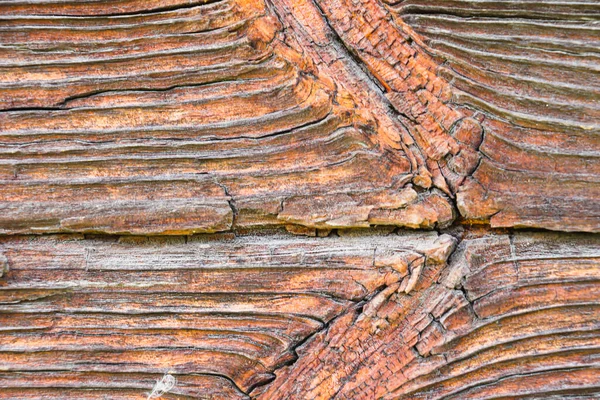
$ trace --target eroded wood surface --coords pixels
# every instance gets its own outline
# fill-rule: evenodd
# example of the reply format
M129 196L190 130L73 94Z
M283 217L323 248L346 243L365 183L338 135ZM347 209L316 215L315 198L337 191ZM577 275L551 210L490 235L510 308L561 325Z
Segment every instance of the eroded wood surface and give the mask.
M72 396L120 398L130 393L137 398L150 390L156 378L171 370L180 382L171 394L203 398L242 398L254 387L270 381L273 371L296 358L294 347L332 320L387 286L415 280L412 276L432 260L444 261L454 247L455 239L447 235L413 233L351 237L305 238L276 235L235 238L228 235L211 237L135 238L131 237L86 239L71 236L19 237L2 239L0 247L6 272L0 280L0 397L9 398L55 396L68 388Z
M88 398L145 399L156 381L168 371L178 378L177 386L162 398L241 399L391 399L600 398L598 335L600 196L599 84L600 4L597 0L466 1L324 0L0 0L0 399ZM555 230L563 233L517 231L521 228Z
M597 25L598 2L588 2L557 5L542 0L519 7L508 1L497 4L440 1L421 5L409 2L280 0L265 4L259 1L224 0L155 6L123 1L106 9L88 2L1 2L0 100L2 208L0 227L4 233L81 232L176 234L223 231L248 226L293 225L313 229L383 225L429 228L448 226L457 216L507 227L525 226L574 231L598 231L598 190Z
M412 30L426 51L440 61L437 73L455 86L453 102L482 110L486 115L482 124L485 134L480 149L482 160L477 169L458 192L458 206L462 215L468 218L489 218L492 226L513 227L540 227L555 230L584 231L598 231L600 211L599 203L600 107L600 32L597 27L600 16L600 3L594 0L557 2L545 0L510 2L435 1L431 2L385 0L392 15Z
M147 13L107 17L93 7L54 3L56 16L46 15L46 3L31 5L26 12L11 3L1 3L3 56L0 68L4 112L0 113L3 185L0 226L3 233L92 232L150 234L173 234L224 231L237 227L293 224L325 229L382 224L429 228L448 225L455 216L449 197L436 189L414 189L411 182L416 175L414 156L403 149L398 136L381 138L375 129L374 117L356 110L355 97L337 87L332 74L320 73L302 47L292 48L277 38L283 25L258 1L224 0Z
M285 235L150 238L142 237L83 238L75 236L15 237L1 240L4 277L0 278L1 355L0 398L141 398L148 393L154 381L167 371L178 377L177 387L164 398L257 398L272 399L393 398L422 399L545 398L576 395L580 398L596 398L599 394L597 347L600 339L598 322L600 238L582 234L524 233L467 237L459 243L451 235L365 233L323 238L296 238Z
M569 398L593 399L600 395L598 346L600 342L599 319L600 238L595 236L537 233L494 236L463 240L448 265L428 263L412 293L406 294L399 285L390 285L365 304L353 307L297 350L300 357L295 363L276 372L277 378L268 386L256 390L254 394L263 399L376 399L416 399Z

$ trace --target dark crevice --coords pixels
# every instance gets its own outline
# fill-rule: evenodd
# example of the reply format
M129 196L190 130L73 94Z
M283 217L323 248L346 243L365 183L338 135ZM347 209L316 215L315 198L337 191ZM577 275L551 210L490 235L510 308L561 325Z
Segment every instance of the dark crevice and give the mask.
M50 111L68 111L86 107L76 107L70 108L66 107L68 103L77 100L87 99L101 94L145 92L149 93L156 92L165 92L177 89L181 89L207 86L224 82L233 82L237 79L223 79L225 80L220 80L195 84L174 85L162 88L144 88L112 89L92 91L72 96L66 98L55 106L49 107L20 107L0 109L0 113L5 112Z
M531 21L535 23L540 21L545 22L551 21L554 22L570 21L574 17L582 23L595 21L598 15L592 11L579 13L554 11L547 11L540 8L536 10L529 4L527 8L502 11L503 10L485 9L458 8L440 7L437 8L413 4L405 6L390 6L394 11L405 18L409 19L421 16L439 18L450 18L471 21L482 18L488 18L493 20L493 22L520 23ZM575 11L573 3L568 11ZM569 3L554 3L555 4L564 5ZM551 2L547 5L554 5Z
M356 50L347 45L346 43L331 24L325 14L323 10L316 0L310 0L314 6L318 10L329 29L333 42L337 44L340 49L347 55L354 65L359 70L368 78L366 81L369 85L377 91L381 99L386 105L389 110L390 111L394 110L392 105L389 102L385 96L385 89L374 75L366 67Z
M28 14L26 16L55 17L84 18L118 17L127 16L140 16L164 12L188 9L219 3L226 0L201 0L199 1L193 2L186 4L179 4L168 6L159 7L151 9L125 12L109 13L100 13L91 15L71 14L66 13L64 14L38 14L34 13Z
M275 380L277 376L275 372L280 369L294 365L300 357L297 352L297 349L305 345L316 338L316 337L325 331L325 335L332 325L341 318L346 316L349 313L354 313L356 317L362 316L364 305L370 300L386 288L387 286L383 285L372 292L340 314L332 318L331 320L324 322L322 326L314 332L291 346L288 351L294 354L292 358L276 368L273 372L273 378L263 383L257 384L252 387L245 393L249 395L254 390L260 387L266 386ZM335 396L330 397L335 399Z

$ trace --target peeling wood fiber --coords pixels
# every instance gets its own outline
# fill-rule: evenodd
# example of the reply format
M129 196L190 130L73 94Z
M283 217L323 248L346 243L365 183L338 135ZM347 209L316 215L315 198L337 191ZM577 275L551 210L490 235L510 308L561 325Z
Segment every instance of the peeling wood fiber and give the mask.
M162 399L591 399L600 397L598 302L600 294L599 32L600 3L595 0L466 1L447 0L0 0L0 399L145 399L165 372L178 380Z
M430 258L446 257L455 244L453 238L435 233L414 233L401 235L317 238L292 237L288 235L250 236L236 239L228 235L162 238L104 237L86 240L77 236L5 237L0 242L0 251L10 269L0 282L0 398L9 398L22 390L49 396L62 386L76 393L93 390L94 396L110 395L122 389L141 395L153 386L147 384L168 370L177 375L179 383L171 394L176 395L222 398L245 397L244 393L272 379L274 370L296 359L295 347L335 318L387 286L410 279L411 273Z

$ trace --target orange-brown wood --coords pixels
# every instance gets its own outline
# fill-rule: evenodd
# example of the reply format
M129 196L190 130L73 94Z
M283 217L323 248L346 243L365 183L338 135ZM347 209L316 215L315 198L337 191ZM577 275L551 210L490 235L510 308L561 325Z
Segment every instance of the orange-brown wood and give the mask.
M455 240L448 235L412 233L399 235L316 238L297 238L286 235L251 236L236 238L229 236L202 237L85 239L77 236L9 237L1 240L0 247L7 271L0 282L0 357L0 397L9 398L20 388L39 389L63 387L75 390L105 390L115 392L121 387L142 394L153 387L146 382L155 375L171 371L184 379L172 394L210 396L224 386L219 396L241 395L269 381L274 370L296 359L295 347L337 317L384 288L405 281L430 258L444 260L453 248ZM205 386L198 387L198 375Z
M354 307L308 341L298 351L300 358L295 363L276 372L277 378L267 386L252 393L261 399L311 399L348 398L421 399L548 398L575 395L579 398L597 398L600 392L598 387L599 301L600 297L599 272L600 241L597 237L541 233L537 234L493 235L463 241L448 265L427 261L413 292L407 293L402 284L389 286L363 305Z
M596 0L469 1L449 0L0 0L0 399L101 398L147 398L164 373L178 379L162 398L239 399L388 399L599 398L598 329L600 199L599 4Z

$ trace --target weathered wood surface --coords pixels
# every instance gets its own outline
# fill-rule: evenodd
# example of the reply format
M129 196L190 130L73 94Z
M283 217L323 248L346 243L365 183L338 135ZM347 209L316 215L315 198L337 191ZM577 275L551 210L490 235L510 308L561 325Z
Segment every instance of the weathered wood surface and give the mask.
M105 8L85 2L0 3L0 76L1 210L0 229L5 233L70 232L174 234L223 231L247 226L294 225L322 229L387 225L428 228L449 225L459 213L466 219L488 221L494 226L532 226L557 230L598 231L600 215L598 184L598 35L595 23L600 12L598 2L576 2L565 15L566 5L539 1L519 7L511 3L434 2L424 6L409 2L280 0L267 7L261 1L225 0L156 6L127 1ZM446 14L455 7L457 15Z
M444 262L454 248L455 239L448 235L412 233L353 237L299 238L287 236L263 236L236 238L230 236L202 237L85 239L71 236L25 237L5 238L0 243L0 249L7 271L0 280L0 398L19 398L18 393L57 396L63 388L72 390L74 397L118 396L129 393L138 397L151 389L155 378L168 371L177 375L179 383L172 395L224 398L241 398L254 387L268 382L274 370L295 359L294 347L335 318L385 287L416 281L422 268L432 262Z
M309 65L311 57L273 38L283 26L257 1L226 0L169 6L174 10L137 13L141 4L131 3L133 14L103 16L108 11L78 3L34 3L23 9L13 2L0 3L2 53L0 59L0 127L2 192L0 196L0 231L5 233L84 232L171 234L224 231L236 227L293 224L325 228L384 224L428 228L447 225L455 218L450 199L438 189L413 189L411 182L416 175L414 156L403 149L396 131L391 139L377 134L373 116L355 108L361 92L352 95L338 87L331 76ZM347 79L361 80L360 68L352 64L355 74Z
M389 285L366 303L355 306L296 350L300 358L292 365L277 371L275 382L252 393L263 399L481 399L568 398L591 399L600 397L600 302L600 238L596 236L536 233L494 236L463 240L447 267L444 263L426 265L413 292L406 294L396 285Z
M599 171L600 139L599 44L600 3L594 0L557 2L541 0L524 2L416 1L340 0L315 0L343 42L354 51L379 83L427 159L430 171L440 170L450 189L457 194L457 205L464 218L487 221L497 227L541 227L555 230L596 231L600 229L600 199Z
M0 244L5 272L0 281L0 370L0 398L38 398L63 396L81 398L139 398L150 390L155 379L168 370L180 381L169 397L218 398L310 399L435 398L479 399L499 396L530 398L576 394L581 398L596 398L600 393L598 378L600 237L579 234L528 233L465 238L454 252L456 239L448 235L395 233L321 238L296 238L285 235L148 238L131 237L86 239L74 236L20 237L4 238Z
M428 228L448 225L456 216L453 197L463 218L490 221L493 226L529 226L563 230L599 230L598 181L598 35L596 22L600 13L597 1L556 4L542 0L524 5L440 1L421 5L410 2L279 0L267 6L260 1L226 0L218 1L152 3L124 2L0 2L0 127L2 192L0 229L6 233L58 232L157 233L173 234L222 231L237 227L291 224L323 229L380 224Z
M526 1L474 2L459 0L426 2L385 0L391 13L412 29L425 50L442 63L436 71L456 88L454 102L485 111L486 117L482 124L485 134L481 145L482 161L472 176L459 191L458 204L461 214L468 218L490 218L493 226L520 226L541 227L556 230L599 231L600 163L600 29L600 1L556 1L545 0Z
M600 196L600 2L594 0L467 1L443 0L0 0L0 398L145 398L157 378L170 371L179 382L164 398L265 399L600 398L598 335ZM564 232L518 232L524 227ZM398 227L437 232L398 231Z

